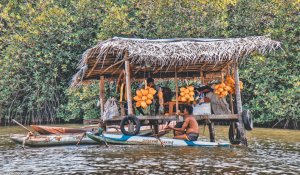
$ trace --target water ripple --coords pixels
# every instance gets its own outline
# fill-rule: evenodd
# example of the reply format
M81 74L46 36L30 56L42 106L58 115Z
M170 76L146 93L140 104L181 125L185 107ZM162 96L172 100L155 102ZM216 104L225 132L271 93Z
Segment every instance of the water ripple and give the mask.
M24 151L21 147L10 142L7 136L0 135L0 174L93 174L212 174L210 173L220 174L300 174L300 152L298 136L300 132L296 131L290 131L285 135L281 133L280 137L274 135L266 134L266 129L256 129L250 136L249 148L234 147L228 148L200 148L192 147L164 148L157 146L139 146L111 145L107 148L103 146L96 145L75 147L76 146L33 148L26 148ZM226 129L221 127L217 133L220 138L225 139ZM291 138L291 134L295 134L295 138ZM285 141L284 137L288 137Z

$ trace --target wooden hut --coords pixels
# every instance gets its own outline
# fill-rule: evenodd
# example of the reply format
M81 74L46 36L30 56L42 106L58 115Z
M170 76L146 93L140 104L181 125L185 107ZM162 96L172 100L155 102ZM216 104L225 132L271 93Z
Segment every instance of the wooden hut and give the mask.
M280 48L280 43L264 36L255 36L253 37L239 38L217 39L184 38L178 39L147 39L125 38L116 37L101 42L95 46L89 49L83 54L82 59L79 64L79 70L74 76L72 80L71 86L78 86L83 82L91 80L100 80L100 100L102 112L104 101L104 84L105 78L114 77L118 77L121 72L125 70L126 78L127 101L128 107L128 114L131 115L134 113L132 104L131 83L132 79L144 78L145 71L154 78L175 78L176 85L178 77L201 77L202 81L215 78L208 75L221 75L224 70L233 68L235 77L237 114L223 115L197 116L200 121L204 117L213 120L238 120L240 124L242 139L245 139L245 132L241 117L242 109L242 105L239 82L238 65L242 60L254 53L265 54ZM166 117L162 116L142 116L138 118L141 120L156 120L156 124L159 119L168 120L175 120L179 117L175 115ZM124 116L121 116L114 121L118 121ZM176 105L178 110L178 100L176 100Z

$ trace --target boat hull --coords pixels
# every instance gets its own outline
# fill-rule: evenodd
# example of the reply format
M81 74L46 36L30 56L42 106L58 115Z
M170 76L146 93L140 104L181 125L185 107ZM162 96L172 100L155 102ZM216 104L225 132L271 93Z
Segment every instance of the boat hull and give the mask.
M90 132L87 132L87 136L93 140L99 143L103 143L105 140L107 143L114 144L118 144L139 145L162 145L162 142L164 146L187 146L208 147L226 147L230 146L230 143L224 142L219 142L221 143L216 142L212 142L194 141L190 141L175 139L168 138L164 137L160 138L160 142L156 137L134 136L123 135L111 134L103 134L103 136L99 136L94 134Z
M35 147L44 146L50 146L69 145L76 145L82 136L82 134L67 134L69 135L63 134L65 135L45 135L35 136L31 136L25 141L25 145L28 146L37 146ZM10 137L10 139L13 141L19 144L23 144L23 140L27 137L25 136L27 135L15 134ZM91 139L85 136L82 140L81 139L80 145L89 144L96 144L98 143Z

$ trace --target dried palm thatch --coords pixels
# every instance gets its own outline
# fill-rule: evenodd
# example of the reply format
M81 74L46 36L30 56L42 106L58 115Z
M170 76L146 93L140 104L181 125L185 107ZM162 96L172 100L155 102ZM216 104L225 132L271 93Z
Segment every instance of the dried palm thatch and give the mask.
M204 67L206 71L217 71L222 69L229 63L237 63L247 56L251 55L253 53L265 54L280 48L280 42L272 40L270 38L263 36L253 36L255 37L220 39L194 39L190 38L182 39L162 39L152 40L142 39L122 38L116 37L102 42L84 52L82 59L79 64L79 71L73 77L71 86L75 86L83 80L88 80L97 78L101 75L110 76L119 73L124 63L124 55L126 51L128 54L128 58L132 66L131 70L138 76L146 72L156 73L160 71L167 73L168 72L174 72L175 67L180 68L182 72L199 72L199 68Z

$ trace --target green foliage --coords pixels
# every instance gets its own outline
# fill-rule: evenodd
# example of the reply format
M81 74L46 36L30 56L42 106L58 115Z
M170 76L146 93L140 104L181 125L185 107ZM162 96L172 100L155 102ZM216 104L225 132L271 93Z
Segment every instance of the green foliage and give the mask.
M231 1L193 1L185 0L181 1L173 0L161 0L157 1L147 0L132 0L128 1L105 1L103 7L106 14L100 26L106 26L100 29L99 38L102 39L106 39L115 36L137 37L146 38L161 38L184 37L226 37L228 24L227 19L228 15L226 10L228 5L233 5L237 2L233 0Z
M290 120L295 122L300 121L300 103L299 99L300 95L300 57L299 50L300 18L299 13L300 5L299 1L290 1L288 2L280 0L269 1L240 1L235 8L232 9L232 14L230 23L231 29L230 31L232 36L258 35L269 35L276 40L282 41L284 51L275 54L271 54L266 57L259 56L255 56L244 63L240 72L241 78L245 81L244 104L250 108L254 113L256 123L264 123L273 122L282 119Z
M79 88L70 88L66 90L66 94L68 98L68 103L64 104L61 105L58 114L58 116L66 121L77 119L92 119L96 118L100 116L100 109L97 105L98 98L99 92L99 88L97 84L93 84Z
M299 38L299 18L300 4L298 0L255 0L251 1L241 0L156 0L104 0L94 1L90 0L42 1L29 1L2 0L0 6L0 117L18 117L23 120L32 121L53 121L58 117L66 120L86 118L96 118L100 115L96 106L98 97L96 83L87 87L88 93L84 88L76 89L68 89L68 84L75 70L82 53L100 40L116 36L150 38L197 37L211 38L226 37L242 37L252 35L270 35L273 39L282 41L284 51L269 55L265 57L256 55L241 65L241 77L246 87L243 93L243 101L246 107L251 108L255 115L255 121L259 123L273 122L283 118L296 121L300 121L299 103L300 71ZM119 99L114 83L106 83L107 98L109 94ZM175 88L173 83L169 83L171 89Z
M8 118L13 117L19 117L20 120L24 119L28 121L40 122L43 121L54 121L57 109L61 103L65 103L64 91L67 87L81 54L86 48L95 43L95 31L99 27L94 22L98 20L97 11L91 15L86 12L93 9L98 5L84 1L79 1L85 3L80 3L71 1L67 3L61 3L51 1L40 1L28 2L8 1L3 3L0 8L0 29L0 49L1 55L0 70L1 74L0 89L0 105L3 110L1 115ZM77 14L78 10L82 13Z

